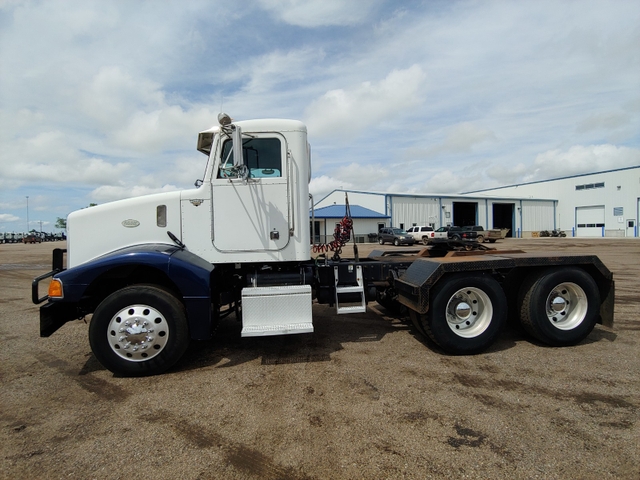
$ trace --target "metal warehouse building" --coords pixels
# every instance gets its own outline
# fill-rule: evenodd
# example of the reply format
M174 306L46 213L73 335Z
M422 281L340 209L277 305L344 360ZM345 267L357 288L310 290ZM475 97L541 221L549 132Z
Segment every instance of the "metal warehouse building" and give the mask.
M348 190L335 190L316 204L316 209L332 206L344 213L345 195L347 193L350 205L358 205L389 217L383 221L378 222L378 229L385 226L408 228L414 225L430 225L436 228L449 225L482 225L491 228L509 228L508 236L531 236L530 232L553 228L553 219L557 202L553 200L532 198L520 199L505 197L472 196L464 195L425 195L367 192ZM370 233L361 230L364 225L354 220L354 232L358 235Z
M566 177L545 181L526 183L468 193L475 196L486 195L491 197L495 195L516 197L525 199L531 196L556 199L556 206L552 222L547 228L556 228L564 230L569 235L584 237L639 237L638 224L640 212L640 165L588 174Z
M354 218L354 234L364 236L373 232L373 221L378 229L385 226L408 228L414 225L431 225L435 228L448 225L482 225L488 228L506 228L510 230L508 236L521 237L536 236L542 230L562 229L570 236L638 236L638 216L640 208L640 166L510 186L455 195L387 193L337 189L315 203L315 210L332 207L331 214L345 211L345 194L348 195L349 204L365 208L385 218L374 218L370 214L366 222ZM327 217L323 227L327 228L330 221Z

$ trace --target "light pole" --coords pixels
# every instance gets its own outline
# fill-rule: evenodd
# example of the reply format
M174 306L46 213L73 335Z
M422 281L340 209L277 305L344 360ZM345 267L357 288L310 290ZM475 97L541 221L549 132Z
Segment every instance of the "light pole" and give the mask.
M26 196L27 204L27 233L29 233L29 201L28 203L29 196Z

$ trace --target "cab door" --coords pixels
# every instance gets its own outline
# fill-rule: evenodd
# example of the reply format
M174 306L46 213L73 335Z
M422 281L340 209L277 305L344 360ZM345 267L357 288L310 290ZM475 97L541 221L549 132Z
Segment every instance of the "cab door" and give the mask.
M221 155L212 185L213 191L213 244L216 249L223 252L238 252L277 251L285 248L289 241L289 234L291 219L288 163L286 139L281 135L276 133L262 134L243 136L243 168L234 167L233 163L225 160L231 158L232 140L227 140L223 143Z

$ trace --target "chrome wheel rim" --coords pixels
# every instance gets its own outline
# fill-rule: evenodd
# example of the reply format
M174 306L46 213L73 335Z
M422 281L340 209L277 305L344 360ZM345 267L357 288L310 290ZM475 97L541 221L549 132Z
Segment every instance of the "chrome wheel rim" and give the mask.
M588 300L584 291L579 285L569 282L558 284L551 292L546 299L546 314L549 321L554 327L563 330L572 330L581 324L586 317L588 306Z
M115 354L128 361L138 362L150 360L159 354L165 347L169 338L169 328L166 318L156 309L147 305L131 305L121 310L113 316L108 325L107 334L108 343Z
M459 290L452 295L447 303L446 312L447 323L450 329L457 335L464 338L473 338L482 334L489 326L493 317L493 308L492 303L488 295L480 289L473 287L467 287Z

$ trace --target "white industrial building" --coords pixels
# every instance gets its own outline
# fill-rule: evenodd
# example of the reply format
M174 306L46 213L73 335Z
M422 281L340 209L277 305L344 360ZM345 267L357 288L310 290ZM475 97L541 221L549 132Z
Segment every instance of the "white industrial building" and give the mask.
M315 204L317 209L333 205L337 207L344 206L346 194L351 205L359 205L389 217L385 226L381 222L377 227L388 226L407 228L416 225L430 225L436 228L449 225L482 225L491 228L508 228L510 237L530 236L532 231L552 229L556 206L556 200L531 198L523 199L516 199L508 197L499 197L431 194L431 195L367 192L348 190L335 190ZM359 235L368 233L361 230L363 225L354 220L354 232Z
M344 207L346 194L350 205L363 207L385 217L376 220L378 229L384 226L407 228L414 225L431 225L435 228L448 225L482 225L488 228L506 228L510 230L508 236L519 237L537 236L541 230L563 229L568 236L618 236L637 237L640 206L640 166L537 182L514 185L455 195L427 194L407 194L383 192L372 192L337 189L315 203L316 210L331 206ZM368 235L372 222L359 222L354 218L354 234Z
M552 227L564 230L569 236L590 237L638 237L638 223L640 212L640 165L588 174L579 175L543 181L519 184L468 193L474 196L507 196L524 199L531 197L552 198L556 203Z

